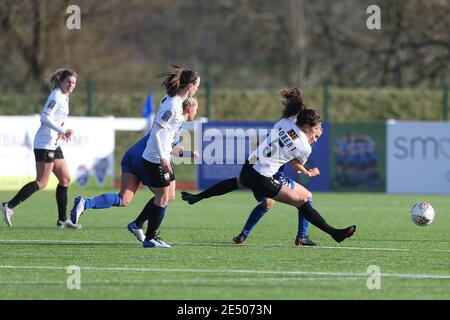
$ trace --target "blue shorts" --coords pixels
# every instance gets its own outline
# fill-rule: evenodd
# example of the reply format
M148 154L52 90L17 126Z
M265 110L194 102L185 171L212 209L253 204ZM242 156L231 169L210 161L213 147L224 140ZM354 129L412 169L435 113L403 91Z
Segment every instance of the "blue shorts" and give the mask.
M282 172L278 172L272 177L275 179L281 182L282 185L285 185L292 189L294 189L295 185L295 181L287 177L286 178ZM263 201L266 197L265 197L254 192L253 191L254 198L259 202Z
M141 156L137 156L132 153L127 151L124 155L121 161L121 170L122 174L125 173L129 173L134 175L145 185L150 187L150 182L145 170L144 161Z

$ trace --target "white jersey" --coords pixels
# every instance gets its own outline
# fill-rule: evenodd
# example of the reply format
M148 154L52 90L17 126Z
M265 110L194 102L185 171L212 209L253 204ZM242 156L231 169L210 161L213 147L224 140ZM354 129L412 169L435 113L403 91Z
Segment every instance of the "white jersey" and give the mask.
M249 159L256 159L255 163L253 168L262 175L267 177L271 177L278 171L281 166L294 159L297 159L303 165L305 164L312 150L311 146L305 133L290 119L282 119L275 124L268 137L259 145L254 154L249 157Z
M60 88L58 87L51 92L44 106L44 108L41 114L41 125L35 136L34 143L34 149L40 149L55 150L58 146L58 142L63 139L58 139L58 134L65 132L62 127L68 116L69 112L69 99L68 95L63 94ZM48 123L44 123L43 118L48 119L61 129L59 132L49 126Z
M168 97L162 102L156 115L154 121L147 144L142 156L146 160L150 162L159 164L161 159L171 159L172 145L178 131L181 127L183 122L183 107L182 109L183 100L177 94L173 97ZM155 133L161 130L160 134L161 150L158 149ZM158 125L162 127L157 130Z

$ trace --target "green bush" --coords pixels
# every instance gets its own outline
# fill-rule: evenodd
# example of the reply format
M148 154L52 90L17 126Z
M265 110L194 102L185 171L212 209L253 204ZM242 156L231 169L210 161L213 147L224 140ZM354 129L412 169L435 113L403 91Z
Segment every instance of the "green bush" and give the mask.
M353 121L380 121L388 119L409 120L442 120L442 104L443 90L415 89L394 89L390 88L378 89L358 89L336 88L330 88L329 119L336 122ZM279 90L213 90L211 118L217 120L232 120L269 121L278 118L282 109L280 102ZM147 92L113 93L94 92L92 115L96 116L113 115L119 117L141 117L141 109L146 97ZM7 94L0 96L0 115L21 115L39 113L46 99L46 95L40 93L32 95ZM71 115L88 115L88 110L86 92L76 91L71 95L70 110ZM318 110L323 114L323 93L321 88L312 88L303 90L307 105ZM197 94L199 102L199 115L203 117L206 113L206 101L204 89ZM155 94L155 106L163 96L163 92L159 91Z

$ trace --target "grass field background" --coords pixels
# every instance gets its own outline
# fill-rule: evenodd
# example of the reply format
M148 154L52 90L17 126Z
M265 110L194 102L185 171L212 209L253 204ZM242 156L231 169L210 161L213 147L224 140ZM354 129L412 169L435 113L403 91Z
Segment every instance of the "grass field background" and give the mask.
M357 233L339 245L326 234L311 225L310 237L320 243L320 248L298 248L294 246L297 224L297 212L289 206L278 204L263 218L243 245L235 245L231 239L239 233L255 203L249 192L237 192L189 206L178 197L169 207L160 231L163 239L174 247L167 249L144 249L126 229L126 225L136 217L150 196L150 191L140 190L130 207L87 211L79 221L84 227L79 230L57 230L55 226L57 216L54 192L41 191L16 208L12 221L13 225L10 229L0 222L0 299L251 299L259 300L272 299L450 299L450 196L395 195L360 193L314 193L314 205L333 226L342 227L357 224ZM436 211L436 219L430 227L418 227L411 222L409 211L413 204L421 200L430 200ZM81 290L69 290L65 284L69 276L66 267L73 265L81 267ZM377 265L381 271L381 289L367 289L367 267ZM9 200L14 192L0 192L0 200ZM85 191L84 196L94 196L99 192ZM70 192L70 208L75 194Z

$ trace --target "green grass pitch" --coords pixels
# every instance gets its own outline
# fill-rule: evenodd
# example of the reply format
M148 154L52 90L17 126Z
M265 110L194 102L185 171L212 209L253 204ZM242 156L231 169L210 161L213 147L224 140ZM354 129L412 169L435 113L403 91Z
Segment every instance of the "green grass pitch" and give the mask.
M82 230L57 230L55 226L57 216L54 192L41 191L16 208L12 219L13 227L7 228L1 220L0 229L0 299L169 299L173 300L208 299L296 300L305 299L450 299L450 196L391 195L370 193L314 193L314 205L330 224L341 227L357 224L355 236L339 244L312 225L309 236L320 243L320 248L298 248L294 246L297 224L296 209L279 203L263 218L243 245L235 245L230 239L239 233L256 202L249 192L237 192L189 206L180 199L180 194L169 207L161 228L162 239L174 247L167 249L144 249L126 229L126 225L135 218L152 194L146 190L140 190L130 207L87 211L81 218ZM414 203L421 200L431 201L437 216L430 227L415 227L410 218L410 209ZM67 283L72 274L66 268L72 265L80 267L80 289L68 289ZM367 285L377 283L368 271L369 266L379 266L381 275L378 289L369 289ZM0 197L4 201L13 196L13 192L2 191ZM94 196L99 192L85 191L83 196ZM70 191L69 211L75 194Z

